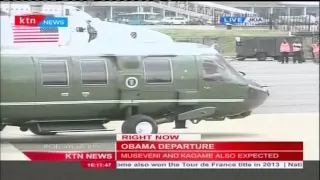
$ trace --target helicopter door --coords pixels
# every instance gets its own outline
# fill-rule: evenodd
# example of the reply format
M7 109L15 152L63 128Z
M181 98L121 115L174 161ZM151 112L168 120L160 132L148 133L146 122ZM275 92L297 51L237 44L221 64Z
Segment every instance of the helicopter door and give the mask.
M198 76L198 72L197 65L196 61L195 56L177 56L172 58L173 68L174 85L176 90L178 91L178 98L179 102L178 105L194 105L199 104L195 101L192 101L192 99L199 99L198 86L198 81L197 83Z
M172 64L172 57L167 57L161 56L157 57L153 56L151 57L146 57L142 59L142 63L143 67L144 75L143 81L141 82L140 91L141 92L140 99L141 103L139 103L139 107L140 113L146 113L144 114L153 113L159 113L159 115L168 113L171 109L175 108L177 102L178 94L176 90L174 78L174 72Z
M99 118L103 117L108 116L107 112L113 112L109 110L117 107L118 103L117 101L118 97L118 92L116 88L116 84L111 82L116 78L116 74L113 70L115 69L112 64L110 59L106 57L81 57L78 59L74 58L74 64L75 74L79 75L77 79L74 84L75 92L77 99L84 103L75 104L77 107L77 115L87 115L93 117Z
M56 117L69 116L76 112L74 108L73 101L75 100L73 90L74 90L73 81L73 71L72 64L69 57L33 57L34 61L36 62L37 84L37 90L36 88L37 96L37 102L43 103L36 107L37 111L40 115L40 117Z
M241 102L246 95L246 89L239 86L240 81L234 73L230 71L226 65L218 61L218 59L223 57L216 55L218 56L201 56L199 62L198 60L199 65L198 66L201 71L199 74L199 92L201 96L207 102L216 103Z

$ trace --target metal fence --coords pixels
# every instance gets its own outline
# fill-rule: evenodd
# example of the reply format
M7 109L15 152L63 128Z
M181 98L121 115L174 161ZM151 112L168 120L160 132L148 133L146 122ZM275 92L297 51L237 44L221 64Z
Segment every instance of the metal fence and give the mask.
M267 26L271 29L274 29L288 31L314 31L319 30L319 16L316 17L316 14L314 14L295 16L281 12L269 13L268 12L261 14L257 13L247 14L226 13L225 11L217 9L194 4L195 3L189 3L186 1L169 1L160 3L194 12L213 17L210 21L206 21L200 17L196 18L192 18L199 20L196 22L194 21L190 22L190 25L196 25L203 24L219 26L220 25L225 25L220 22L220 18L225 16L240 17L245 17L247 21L244 23L234 24L234 26Z
M262 17L258 15L244 14L240 14L236 15L232 15L235 17L242 17L246 18L245 23L237 23L232 25L235 26L249 26L258 27L256 26L266 27L266 26L271 30L291 31L293 32L302 31L306 31L310 32L319 31L319 17L311 16L313 15L290 16L286 15L282 16L277 16L273 14L269 14L267 18ZM215 14L213 20L212 24L217 26L218 25L223 25L220 21L220 17L228 16L228 14Z

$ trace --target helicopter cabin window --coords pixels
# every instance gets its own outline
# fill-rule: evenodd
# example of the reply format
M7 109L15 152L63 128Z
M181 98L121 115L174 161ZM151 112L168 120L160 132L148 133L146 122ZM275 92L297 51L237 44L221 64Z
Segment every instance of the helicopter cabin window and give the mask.
M108 82L107 78L108 80L107 64L105 60L81 60L81 65L82 83L84 85L106 85Z
M171 60L167 58L155 57L148 57L143 60L144 65L145 79L146 83L151 84L164 84L171 83L173 80L172 67Z
M67 86L69 83L68 70L66 61L55 61L51 60L49 61L40 61L42 83L42 85L47 86Z

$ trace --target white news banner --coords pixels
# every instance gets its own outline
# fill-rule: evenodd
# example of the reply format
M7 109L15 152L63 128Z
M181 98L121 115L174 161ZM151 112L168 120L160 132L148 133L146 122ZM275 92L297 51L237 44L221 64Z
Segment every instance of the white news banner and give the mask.
M182 141L201 141L201 134L117 134L116 139L118 141L175 141L173 142Z
M172 161L137 161L139 162L131 161L117 161L117 169L303 169L303 161L252 161L254 162L246 161L203 161L199 162L191 161L180 161L176 162Z

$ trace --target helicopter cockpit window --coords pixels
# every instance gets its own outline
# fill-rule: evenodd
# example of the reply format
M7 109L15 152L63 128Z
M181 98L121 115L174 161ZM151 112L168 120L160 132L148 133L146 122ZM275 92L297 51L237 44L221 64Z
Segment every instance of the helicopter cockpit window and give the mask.
M203 75L203 79L206 81L223 82L232 81L236 79L236 77L223 62L220 58L222 58L222 57L218 55L214 55L212 56L201 56L202 61Z
M172 82L173 78L171 61L170 59L161 57L148 57L143 60L144 67L145 79L146 83L151 84L167 84Z

